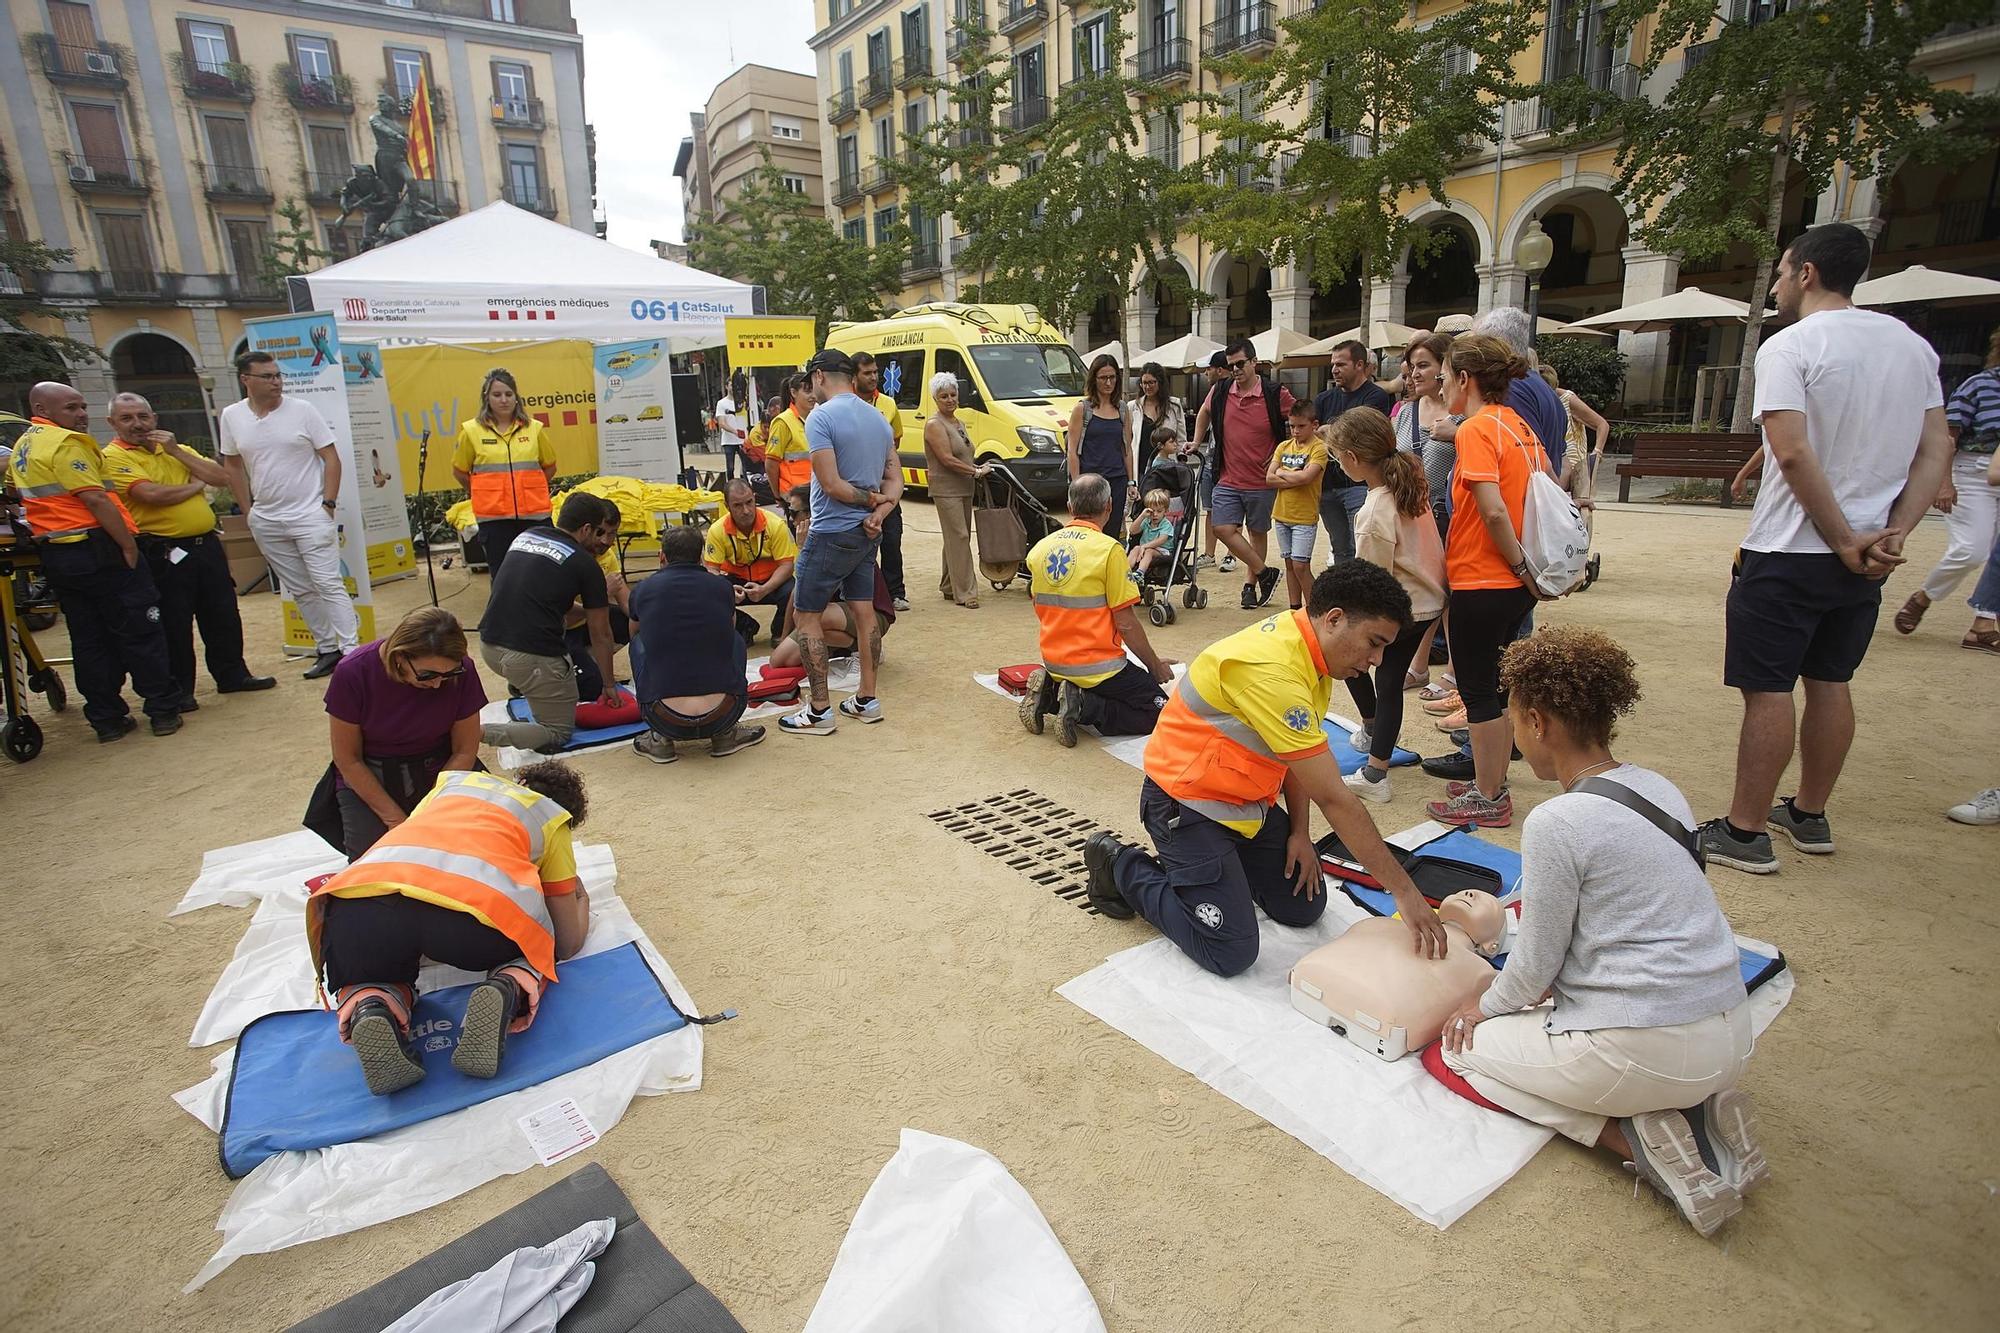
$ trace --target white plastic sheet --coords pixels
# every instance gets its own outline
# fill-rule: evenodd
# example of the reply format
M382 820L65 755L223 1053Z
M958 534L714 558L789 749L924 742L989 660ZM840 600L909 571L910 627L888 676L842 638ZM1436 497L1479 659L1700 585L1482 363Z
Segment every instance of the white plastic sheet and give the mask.
M602 1135L620 1120L634 1097L697 1090L702 1081L703 1029L693 1023L546 1082L366 1141L273 1156L239 1181L217 1223L224 1243L185 1290L194 1291L242 1255L269 1252L404 1216L460 1195L492 1179L538 1166L540 1160L517 1124L521 1117L568 1096ZM214 852L174 914L216 904L259 905L250 927L198 1019L191 1043L198 1046L231 1039L252 1019L269 1012L312 1007L318 1002L304 937L304 878L344 863L312 834L300 833ZM700 1014L695 1002L616 894L616 861L603 845L577 845L578 872L591 896L591 927L581 955L635 941L683 1013ZM213 1132L220 1128L234 1047L215 1056L210 1078L175 1095L176 1102ZM475 980L469 973L433 964L419 978L424 991Z
M962 1142L905 1127L899 1147L864 1197L804 1333L1103 1333L1105 1325L1084 1282L1032 1198L994 1156Z
M1296 959L1336 937L1366 913L1335 891L1320 922L1308 930L1282 927L1260 917L1260 954L1252 969L1232 980L1207 973L1164 938L1114 955L1105 964L1059 988L1058 993L1284 1131L1428 1223L1445 1228L1504 1183L1553 1137L1552 1131L1503 1113L1486 1110L1442 1087L1413 1056L1387 1063L1338 1038L1291 1008L1286 976ZM1769 981L1753 995L1756 1028L1760 1034L1790 999L1794 983L1789 971ZM1769 950L1746 937L1745 946Z

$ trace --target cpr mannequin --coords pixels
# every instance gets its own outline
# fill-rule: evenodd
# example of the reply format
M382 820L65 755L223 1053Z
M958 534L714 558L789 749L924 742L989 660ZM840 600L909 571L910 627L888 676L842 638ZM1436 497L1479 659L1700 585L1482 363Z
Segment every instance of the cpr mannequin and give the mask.
M1446 897L1437 909L1450 944L1445 958L1428 960L1412 952L1408 927L1396 919L1372 917L1354 924L1340 937L1302 957L1289 974L1293 1007L1371 1053L1391 1062L1438 1039L1445 1019L1484 992L1498 974L1489 961L1504 936L1504 910L1491 894L1468 890Z

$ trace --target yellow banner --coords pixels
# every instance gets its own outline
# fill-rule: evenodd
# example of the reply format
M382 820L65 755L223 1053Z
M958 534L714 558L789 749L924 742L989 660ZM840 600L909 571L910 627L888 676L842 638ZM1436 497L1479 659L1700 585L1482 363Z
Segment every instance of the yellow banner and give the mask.
M598 468L597 406L591 343L580 340L565 341L384 347L382 357L405 492L414 494L420 436L426 427L432 431L424 489L434 491L456 488L451 459L460 423L478 415L480 387L488 371L499 366L512 372L529 413L543 422L556 452L558 474L595 473Z
M815 353L815 320L810 316L792 317L725 317L730 368L774 367L796 367L804 365Z

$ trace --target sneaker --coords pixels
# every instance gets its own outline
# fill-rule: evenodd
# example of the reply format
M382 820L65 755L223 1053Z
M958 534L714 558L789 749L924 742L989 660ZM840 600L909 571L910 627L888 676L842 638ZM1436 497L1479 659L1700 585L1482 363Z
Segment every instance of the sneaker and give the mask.
M1127 846L1113 834L1101 830L1090 835L1085 841L1082 852L1087 874L1087 896L1090 903L1101 915L1119 920L1131 919L1136 913L1119 890L1113 874L1116 858Z
M1282 576L1281 570L1274 566L1268 566L1258 577L1258 588L1257 605L1260 607L1267 604Z
M1254 585L1246 583L1241 587L1241 608L1247 610L1257 609L1257 591Z
M1510 790L1503 788L1497 797L1488 799L1474 787L1442 801L1427 802L1426 809L1431 819L1464 828L1505 827L1511 825L1512 807Z
M171 736L183 728L182 716L177 712L153 716L149 718L151 734L157 737Z
M1767 1159L1755 1137L1757 1125L1754 1110L1748 1093L1737 1088L1730 1088L1711 1096L1702 1103L1701 1111L1711 1148L1717 1160L1717 1174L1740 1194L1746 1194L1769 1178L1771 1173Z
M1803 853L1817 855L1831 854L1836 850L1829 823L1824 813L1817 816L1799 815L1788 802L1781 802L1772 809L1767 821L1770 828L1782 831L1797 850Z
M2000 788L1992 788L1981 792L1968 801L1949 809L1946 813L1949 819L1967 825L2000 825Z
M1388 803L1391 799L1391 788L1386 772L1376 769L1371 765L1365 764L1354 772L1344 775L1343 782L1361 798L1374 803Z
M1742 1209L1741 1194L1707 1166L1701 1157L1689 1122L1679 1110L1646 1112L1619 1122L1632 1152L1631 1166L1635 1173L1676 1205L1684 1218L1703 1237L1711 1236Z
M1361 753L1366 754L1372 745L1372 737L1368 726L1362 726L1349 734L1349 742L1352 748Z
M1077 742L1077 729L1082 724L1084 697L1082 689L1071 682L1065 681L1060 684L1057 741L1066 748L1074 748Z
M94 727L98 743L110 743L118 741L137 729L138 724L137 720L129 716L118 718L115 722Z
M348 1038L360 1061L365 1079L372 1095L384 1096L415 1084L425 1077L425 1068L406 1046L388 1005L380 999L366 999L358 1005L349 1028Z
M912 609L909 601L904 597L899 596L892 599L893 609L899 613L910 611Z
M657 764L668 764L676 761L678 757L673 740L651 731L633 738L632 747L635 752Z
M1768 874L1777 872L1779 868L1768 832L1760 832L1747 842L1740 841L1725 827L1726 819L1718 818L1706 822L1699 828L1700 846L1708 865L1719 864L1754 874Z
M1451 743L1461 748L1469 746L1470 742L1470 727L1454 730L1449 733L1449 739Z
M1017 715L1025 730L1034 735L1044 734L1044 717L1057 711L1056 682L1043 667L1036 667L1031 671L1022 695L1017 703Z
M713 737L710 742L711 757L721 758L760 743L767 735L767 728L761 725L745 726L738 725L728 735Z
M1475 771L1473 757L1467 752L1455 751L1449 754L1423 758L1420 763L1423 771L1435 777L1457 780L1461 785L1456 795L1468 790Z
M1239 565L1234 555L1224 555L1217 567L1223 572L1233 572Z
M1430 693L1434 686L1420 692L1420 704L1424 712L1433 716L1446 716L1456 712L1464 712L1464 705L1455 687L1434 696Z
M1203 554L1197 556L1194 567L1198 569L1215 568L1217 563L1212 555Z
M458 1072L474 1078L491 1079L499 1072L507 1035L520 1003L520 988L514 980L503 972L489 977L474 987L468 997L451 1063Z
M778 724L782 733L798 735L830 735L835 733L837 727L832 708L817 713L809 704L804 708L780 718Z
M879 697L871 698L863 703L857 695L841 701L837 708L841 714L867 724L880 723L883 719L884 715Z

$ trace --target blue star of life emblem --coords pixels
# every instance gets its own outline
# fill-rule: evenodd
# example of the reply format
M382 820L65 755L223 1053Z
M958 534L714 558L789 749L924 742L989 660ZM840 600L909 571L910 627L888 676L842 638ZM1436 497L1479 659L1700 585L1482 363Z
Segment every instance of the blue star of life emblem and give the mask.
M881 390L894 398L899 392L902 379L902 370L899 362L890 361L883 371L881 381Z
M1296 706L1287 711L1284 720L1290 728L1296 731L1303 731L1307 729L1311 721L1310 713L1305 708Z
M1049 554L1047 561L1047 573L1052 582L1063 582L1070 572L1073 558L1071 552L1066 549L1057 549Z

